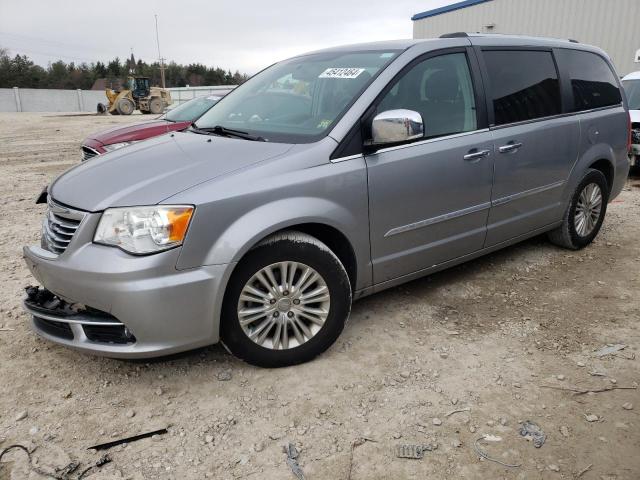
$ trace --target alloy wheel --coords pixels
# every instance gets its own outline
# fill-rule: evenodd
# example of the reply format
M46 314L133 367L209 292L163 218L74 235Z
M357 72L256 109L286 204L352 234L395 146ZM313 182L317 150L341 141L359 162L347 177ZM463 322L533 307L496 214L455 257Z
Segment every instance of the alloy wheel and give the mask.
M285 261L269 265L261 269L250 278L241 291L237 307L238 320L243 331L253 342L265 348L276 350L284 350L294 348L307 342L321 330L328 316L330 307L330 292L325 280L314 268L299 262Z
M576 231L581 237L585 237L592 233L598 223L602 210L602 202L603 200L601 188L595 183L589 183L581 192L576 205L576 209L574 219L574 224Z

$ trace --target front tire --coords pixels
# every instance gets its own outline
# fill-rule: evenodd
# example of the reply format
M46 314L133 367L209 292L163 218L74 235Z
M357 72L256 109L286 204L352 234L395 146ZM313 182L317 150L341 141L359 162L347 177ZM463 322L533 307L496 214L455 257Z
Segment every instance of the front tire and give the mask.
M599 170L589 169L578 185L565 212L561 226L548 233L549 240L554 244L567 249L576 250L584 248L592 242L599 232L605 217L609 195L609 187L605 176Z
M131 115L135 108L134 102L128 98L122 97L118 102L116 109L120 115Z
M273 368L298 364L311 360L329 348L341 333L350 312L351 302L351 287L346 270L336 255L323 243L309 235L293 231L286 231L268 238L249 251L238 265L229 282L222 309L221 337L226 347L236 356L253 365Z

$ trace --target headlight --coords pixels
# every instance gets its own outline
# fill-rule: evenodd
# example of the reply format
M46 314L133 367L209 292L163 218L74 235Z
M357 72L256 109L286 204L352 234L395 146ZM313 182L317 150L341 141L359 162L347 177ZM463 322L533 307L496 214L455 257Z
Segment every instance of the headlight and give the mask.
M121 148L138 142L134 141L130 141L132 142L124 142L116 143L108 145L104 145L103 148L108 152L110 152Z
M172 206L158 205L153 206L118 208L113 208L105 210L101 218L94 237L94 242L106 245L118 247L125 251L135 254L146 254L159 252L182 244L194 210L193 206Z

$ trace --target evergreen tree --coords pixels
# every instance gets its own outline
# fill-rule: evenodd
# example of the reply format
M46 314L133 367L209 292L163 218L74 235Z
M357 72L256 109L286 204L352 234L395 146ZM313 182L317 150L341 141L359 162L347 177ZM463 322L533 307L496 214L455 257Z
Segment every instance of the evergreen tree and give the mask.
M122 62L118 56L107 63L99 61L89 64L83 63L77 66L74 61L67 64L61 60L50 63L46 69L36 64L25 55L16 55L12 58L7 49L0 48L0 88L18 87L23 88L89 89L97 79L106 78L108 86L120 83L124 84L129 74L128 61ZM239 85L248 79L247 75L239 72L232 73L218 67L211 67L198 63L194 63L184 66L172 61L165 66L165 79L167 87L175 87L213 85ZM158 62L147 63L139 59L135 64L136 75L150 78L152 85L160 85L160 66Z

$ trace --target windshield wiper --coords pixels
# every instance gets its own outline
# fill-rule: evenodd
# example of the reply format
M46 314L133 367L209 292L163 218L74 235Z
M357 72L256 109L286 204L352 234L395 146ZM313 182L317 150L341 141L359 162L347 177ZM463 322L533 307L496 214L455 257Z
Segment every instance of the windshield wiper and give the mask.
M219 125L212 127L198 127L194 125L192 128L196 133L200 132L222 136L227 137L233 137L240 138L252 141L261 141L263 142L267 140L260 136L249 134L248 132L232 129L227 128Z

